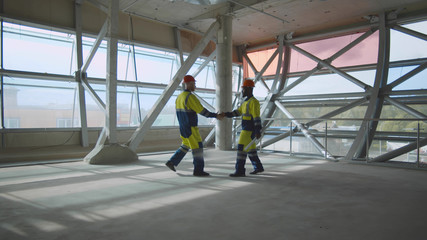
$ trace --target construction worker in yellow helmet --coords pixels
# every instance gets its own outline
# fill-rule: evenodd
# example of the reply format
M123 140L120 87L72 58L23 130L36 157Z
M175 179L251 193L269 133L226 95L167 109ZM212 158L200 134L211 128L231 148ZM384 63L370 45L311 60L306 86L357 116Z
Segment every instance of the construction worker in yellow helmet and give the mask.
M242 95L246 98L239 108L231 112L220 113L225 115L226 117L231 118L238 116L242 116L242 130L240 134L237 151L237 157L235 167L235 172L229 175L232 177L245 177L245 166L246 158L248 155L254 169L250 174L256 174L264 171L263 166L258 156L256 149L256 145L252 142L251 146L247 147L256 136L258 140L261 136L261 130L260 105L258 100L253 95L253 89L255 85L252 80L245 80L242 86Z
M189 150L190 149L192 150L194 167L193 174L195 176L209 176L209 173L205 172L204 169L203 143L198 128L198 114L208 118L216 118L220 120L225 116L209 111L202 106L200 102L194 94L191 93L195 91L195 81L194 77L190 75L186 75L184 78L185 90L176 98L176 112L179 124L182 143L181 145L166 164L167 167L173 171L176 171L175 167L179 164Z

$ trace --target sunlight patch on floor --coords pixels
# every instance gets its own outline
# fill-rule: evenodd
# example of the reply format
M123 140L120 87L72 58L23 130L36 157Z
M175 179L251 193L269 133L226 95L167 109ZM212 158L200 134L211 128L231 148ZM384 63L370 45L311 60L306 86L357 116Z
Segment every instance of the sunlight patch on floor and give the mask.
M100 216L96 214L79 210L74 210L76 211L66 211L65 213L74 219L87 222L95 222L100 221L107 220L107 218L103 216Z
M10 187L7 185L31 184L17 190L0 192L0 198L18 202L41 209L58 209L66 207L77 208L64 211L65 214L79 221L89 222L104 221L190 201L206 197L258 183L264 179L279 177L295 172L300 171L328 162L324 160L312 160L302 161L291 158L269 155L262 159L266 171L256 175L247 174L253 169L249 159L246 164L247 178L230 178L229 174L234 172L235 160L221 157L206 162L206 171L211 173L211 177L194 177L191 162L180 165L176 172L171 171L164 165L164 161L155 162L151 158L148 165L123 165L113 166L83 165L86 163L79 163L55 165L48 167L32 169L29 176L25 176L22 170L17 171L17 176L9 175L5 178L0 178L0 185ZM32 218L31 224L45 232L62 230L65 226L45 220L36 219ZM3 228L12 231L21 236L26 233L2 223ZM48 183L37 188L37 181ZM63 182L56 183L57 179Z
M134 202L129 203L129 201L123 202L118 202L111 204L102 205L86 209L83 213L88 213L100 216L107 218L116 218L139 213L145 211L162 207L167 205L178 204L182 202L189 201L197 198L204 197L217 193L218 191L211 190L205 189L199 189L188 191L190 189L181 189L172 191L165 196L157 197L155 198L149 197L149 199L141 199Z
M66 229L66 226L59 224L55 222L45 220L41 219L29 218L25 220L29 222L29 223L37 228L42 231L47 232L51 232L58 231Z
M12 225L13 224L7 223L0 223L0 227L3 229L7 230L16 234L20 236L27 237L28 237L28 234L23 231L17 227Z
M179 186L172 188L168 191L163 191L160 193L148 194L139 198L126 198L126 200L96 206L78 211L68 212L69 215L75 218L90 222L105 218L115 218L122 217L127 215L136 214L146 211L170 205L173 205L192 200L213 195L225 191L253 184L249 182L234 180L218 180L207 177L205 178L189 178L183 180L196 180L199 184L201 179L208 182L202 188L198 187L184 187L187 185L181 181L183 178L176 179L179 185ZM209 181L215 180L211 185Z
M69 169L58 168L54 168L49 166L33 166L27 167L28 169L24 171L16 171L16 169L8 168L0 169L0 186L4 186L16 184L21 184L55 180L74 178L89 176L100 174L116 173L123 172L131 170L142 170L147 169L153 167L145 166L134 166L132 165L127 167L119 167L99 168L76 169L69 168ZM41 170L52 170L46 173L38 172ZM33 177L32 174L36 174ZM83 163L87 166L89 165Z
M56 175L45 175L32 177L28 177L24 178L18 177L4 180L3 178L0 182L0 186L4 186L17 184L21 184L37 182L47 181L65 179L77 177L81 177L94 175L97 173L83 172L71 172L69 173L63 173Z

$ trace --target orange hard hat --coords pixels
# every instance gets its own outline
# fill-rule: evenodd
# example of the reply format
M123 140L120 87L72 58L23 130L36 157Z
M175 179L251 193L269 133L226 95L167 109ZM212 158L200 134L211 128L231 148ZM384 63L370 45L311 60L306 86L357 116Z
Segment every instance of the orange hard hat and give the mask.
M252 87L253 88L255 86L254 81L250 80L245 80L243 83L242 87Z
M195 81L194 77L190 75L186 75L185 77L184 75L184 83L195 82Z

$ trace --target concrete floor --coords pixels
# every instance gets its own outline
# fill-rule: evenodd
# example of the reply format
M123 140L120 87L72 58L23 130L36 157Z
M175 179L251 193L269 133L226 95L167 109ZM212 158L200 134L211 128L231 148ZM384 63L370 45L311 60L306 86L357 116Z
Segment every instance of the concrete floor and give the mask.
M290 239L364 239L399 239L422 240L427 239L425 228L427 221L427 171L375 166L342 162L330 162L322 160L294 158L279 153L261 153L260 157L264 164L266 171L260 175L241 178L231 178L227 175L234 170L235 151L226 152L209 149L205 151L206 170L213 175L211 177L192 177L191 153L187 155L175 173L164 166L171 154L148 155L140 157L138 162L121 165L89 165L81 161L49 164L0 168L0 239L145 239L149 240L162 239L186 240L197 239ZM252 169L247 163L247 172Z

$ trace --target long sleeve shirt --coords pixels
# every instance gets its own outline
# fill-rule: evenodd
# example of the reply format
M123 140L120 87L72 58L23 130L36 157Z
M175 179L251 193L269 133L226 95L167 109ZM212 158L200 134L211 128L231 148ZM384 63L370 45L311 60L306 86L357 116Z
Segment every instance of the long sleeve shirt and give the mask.
M195 127L198 126L198 119L197 114L199 114L206 117L211 118L217 117L217 114L209 111L202 106L200 102L195 95L191 94L191 91L186 90L177 96L176 103L176 112L180 128L181 135L184 137L189 137L191 134L191 127Z
M226 115L227 117L232 118L230 117L242 116L242 129L245 130L252 131L256 134L261 132L261 128L262 128L261 124L260 111L260 105L258 100L252 96L252 97L247 98L239 108L234 110L231 112L227 112Z

